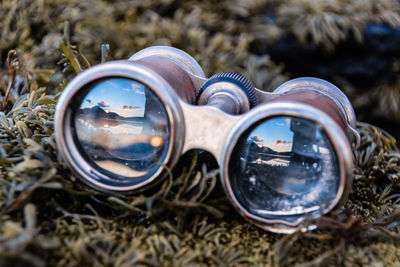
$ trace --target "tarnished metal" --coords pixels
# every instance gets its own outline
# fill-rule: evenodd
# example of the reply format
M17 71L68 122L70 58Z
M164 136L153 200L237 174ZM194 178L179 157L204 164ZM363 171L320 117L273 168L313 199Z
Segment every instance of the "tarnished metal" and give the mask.
M321 79L312 77L303 77L301 78L296 78L284 83L274 90L274 94L284 94L289 92L303 89L306 90L312 90L325 95L335 102L337 107L341 112L346 119L347 125L347 134L351 135L351 140L355 147L358 147L360 143L360 136L356 129L356 118L354 110L350 102L343 92L333 84ZM320 109L324 112L324 107Z
M306 218L318 216L325 213L334 208L343 204L347 197L351 188L352 180L352 171L353 165L351 148L347 138L343 131L332 118L323 112L309 105L293 101L281 101L264 105L260 105L244 115L240 119L230 131L230 135L225 139L225 143L221 151L222 152L220 166L221 180L226 192L229 196L229 198L238 211L246 218L251 221L255 221L260 227L271 231L283 233L290 233L296 230ZM334 147L339 160L340 172L340 186L336 197L330 206L315 213L311 213L307 216L299 216L294 222L290 222L284 219L284 216L278 216L273 220L267 220L252 214L238 202L232 189L229 181L228 172L228 167L232 154L234 146L245 131L260 120L279 115L286 115L303 118L314 122L323 127L330 139Z
M129 60L133 61L138 60L152 56L157 56L166 58L173 61L174 63L178 65L182 68L187 72L196 76L201 77L206 77L203 70L196 60L191 56L182 50L173 47L167 46L152 46L141 50L130 57Z
M214 155L219 163L221 160L221 155L226 137L241 117L229 115L215 107L209 106L200 106L188 105L184 103L181 103L185 125L185 132L183 152L193 149L202 149L208 151ZM194 122L197 127L192 127Z
M345 95L335 86L325 81L314 78L303 78L290 81L277 88L272 94L257 90L260 105L249 111L249 101L245 93L233 83L223 82L213 84L201 94L198 102L204 106L193 106L196 93L206 80L203 72L198 64L191 56L180 50L169 47L151 47L135 54L128 60L110 62L93 67L79 75L67 86L58 103L56 114L55 133L59 150L70 167L79 174L83 181L100 190L123 192L136 192L149 188L164 176L163 166L173 167L183 153L192 149L203 149L213 154L220 166L221 180L226 192L235 208L248 220L265 229L276 232L287 233L292 232L299 228L305 219L319 216L342 204L347 197L351 186L352 154L349 140L357 144L360 138L355 128L355 118L354 111ZM235 146L244 133L256 124L276 116L288 116L305 119L318 125L327 135L337 158L339 171L339 187L333 201L319 210L305 210L298 214L282 211L270 213L270 217L266 219L251 212L239 203L229 181L229 164ZM143 83L161 100L167 112L170 128L169 146L167 155L155 173L148 179L134 186L110 186L103 183L111 178L88 163L76 147L73 135L72 118L75 111L71 108L77 93L90 83L113 77L123 77Z
M217 107L221 110L226 112L230 114L240 114L246 112L250 109L250 106L248 98L241 88L237 85L232 83L226 82L219 82L211 85L206 88L202 93L198 101L198 105L212 105Z
M85 71L72 80L65 89L58 102L55 115L55 133L57 144L60 154L65 160L68 165L81 177L83 181L100 190L106 191L130 192L133 190L144 190L157 179L163 170L161 165L159 169L151 178L136 186L127 187L121 186L106 186L103 181L109 179L109 177L92 166L86 160L80 153L77 148L72 133L73 132L71 120L71 116L75 111L71 109L70 104L74 102L74 98L80 90L90 83L104 78L117 77L123 77L133 79L141 82L153 90L158 96L164 104L167 111L171 127L170 146L167 154L166 161L173 165L176 163L179 157L179 153L182 149L183 145L182 137L184 136L183 118L181 109L176 95L173 88L159 75L151 69L125 60L126 61L115 61L95 66Z

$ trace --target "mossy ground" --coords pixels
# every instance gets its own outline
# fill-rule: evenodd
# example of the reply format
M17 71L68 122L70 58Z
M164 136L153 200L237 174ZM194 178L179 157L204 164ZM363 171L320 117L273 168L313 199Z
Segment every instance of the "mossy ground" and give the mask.
M229 204L219 183L217 167L209 154L195 152L186 154L174 172L158 187L149 192L133 196L110 195L97 192L82 184L58 158L53 131L55 105L64 86L76 73L89 66L100 62L101 43L111 44L107 60L127 58L136 51L151 45L171 45L183 49L195 57L208 75L221 71L236 71L245 75L260 88L271 90L290 77L290 73L282 73L283 67L272 62L267 55L251 54L251 46L258 42L274 42L284 35L293 34L303 45L319 45L331 50L350 34L359 38L366 23L371 20L399 26L399 7L396 1L276 1L272 0L204 2L159 0L151 1L81 1L73 0L11 1L4 0L0 5L0 48L2 61L0 79L3 103L0 117L0 266L107 266L156 265L169 266L192 265L230 265L369 266L400 266L399 234L400 202L399 176L400 172L400 153L395 139L381 129L361 122L358 127L362 138L360 147L354 152L355 164L353 190L345 207L316 221L320 230L309 233L298 232L287 236L270 233L259 229L243 220ZM367 93L354 100L360 105L368 105L368 97ZM392 85L390 99L398 97L400 90ZM390 105L391 111L387 114L398 114L397 105ZM278 19L274 20L264 14L276 14Z

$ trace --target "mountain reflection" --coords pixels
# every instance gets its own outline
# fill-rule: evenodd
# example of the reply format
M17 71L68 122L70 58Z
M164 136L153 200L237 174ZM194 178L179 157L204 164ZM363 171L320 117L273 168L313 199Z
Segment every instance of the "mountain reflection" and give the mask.
M99 105L92 108L81 109L76 116L76 128L80 135L79 137L81 142L90 143L93 145L99 145L107 149L118 149L127 146L132 143L143 142L149 142L150 135L142 134L145 121L141 117L125 118L113 112L105 112Z
M321 154L326 153L330 153L328 149L320 139L319 132L315 124L301 119L284 117L284 119L277 120L275 123L268 122L263 124L269 125L269 129L265 130L265 125L261 125L257 128L261 128L265 131L261 134L256 128L247 140L246 146L248 151L247 156L247 161L251 164L255 163L273 166L289 167L297 166L299 162L308 169L319 169ZM283 120L286 124L279 122ZM267 138L262 136L267 134ZM274 150L279 148L280 151ZM274 127L276 129L270 129Z
M143 176L150 170L155 168L167 145L166 141L169 135L168 120L164 107L156 95L142 84L128 79L117 78L101 82L93 87L86 96L75 116L75 130L83 150L99 167L119 175L131 177Z
M329 142L315 123L304 119L282 116L265 121L259 125L248 135L240 156L240 178L238 182L243 195L252 207L269 212L282 211L297 213L305 209L319 210L320 202L336 195L337 185L338 187L336 160Z

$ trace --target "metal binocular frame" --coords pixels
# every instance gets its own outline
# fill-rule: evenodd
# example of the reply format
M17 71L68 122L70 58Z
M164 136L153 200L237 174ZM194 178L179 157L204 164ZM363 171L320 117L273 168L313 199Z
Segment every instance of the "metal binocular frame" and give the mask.
M246 219L264 229L276 232L289 233L301 227L305 219L316 218L341 205L347 197L352 183L352 148L358 145L360 138L356 130L356 120L354 111L347 97L333 84L317 78L298 78L284 83L271 93L254 88L245 77L234 73L221 73L207 79L199 64L190 55L176 48L163 46L153 46L140 51L127 60L113 61L92 67L75 77L66 87L57 104L55 119L55 133L59 152L73 171L87 184L99 190L108 192L135 193L152 187L165 177L165 165L172 169L182 154L193 149L205 150L213 154L220 167L220 178L225 191L232 204Z

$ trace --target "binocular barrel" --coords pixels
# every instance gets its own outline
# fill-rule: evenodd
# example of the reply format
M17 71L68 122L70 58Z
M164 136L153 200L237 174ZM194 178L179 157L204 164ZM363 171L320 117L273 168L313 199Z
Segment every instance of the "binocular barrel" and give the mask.
M85 183L102 191L126 193L136 193L154 186L165 177L165 166L173 168L182 154L190 149L202 149L212 153L220 166L221 182L233 206L249 221L263 228L276 232L288 233L296 230L309 218L315 218L342 204L346 198L351 186L352 155L351 144L357 145L360 137L355 129L356 121L354 111L346 96L336 87L328 82L314 78L300 78L286 82L271 93L258 90L244 77L232 72L219 73L207 79L197 61L186 53L176 48L157 46L139 51L128 60L114 61L95 66L81 73L68 84L58 102L56 112L55 134L60 153L68 164Z
M191 56L180 50L177 51L168 47L170 53L165 53L164 47L150 47L139 52L131 57L130 60L138 64L151 69L156 72L170 84L180 98L187 103L194 104L214 106L223 111L230 114L242 114L258 104L258 98L263 99L259 102L265 103L271 101L281 101L285 100L305 103L315 107L328 114L347 133L352 143L358 144L359 140L358 134L355 130L356 124L355 115L350 103L347 98L337 87L323 80L314 78L305 78L295 79L282 85L271 94L257 89L244 77L235 73L222 73L215 75L207 80L200 67ZM197 82L201 82L201 87L195 84Z
M167 58L159 56L150 56L142 59L132 61L135 65L143 66L152 70L158 74L166 81L175 89L175 93L184 101L188 103L194 103L196 96L196 89L188 73L183 70L179 65Z

